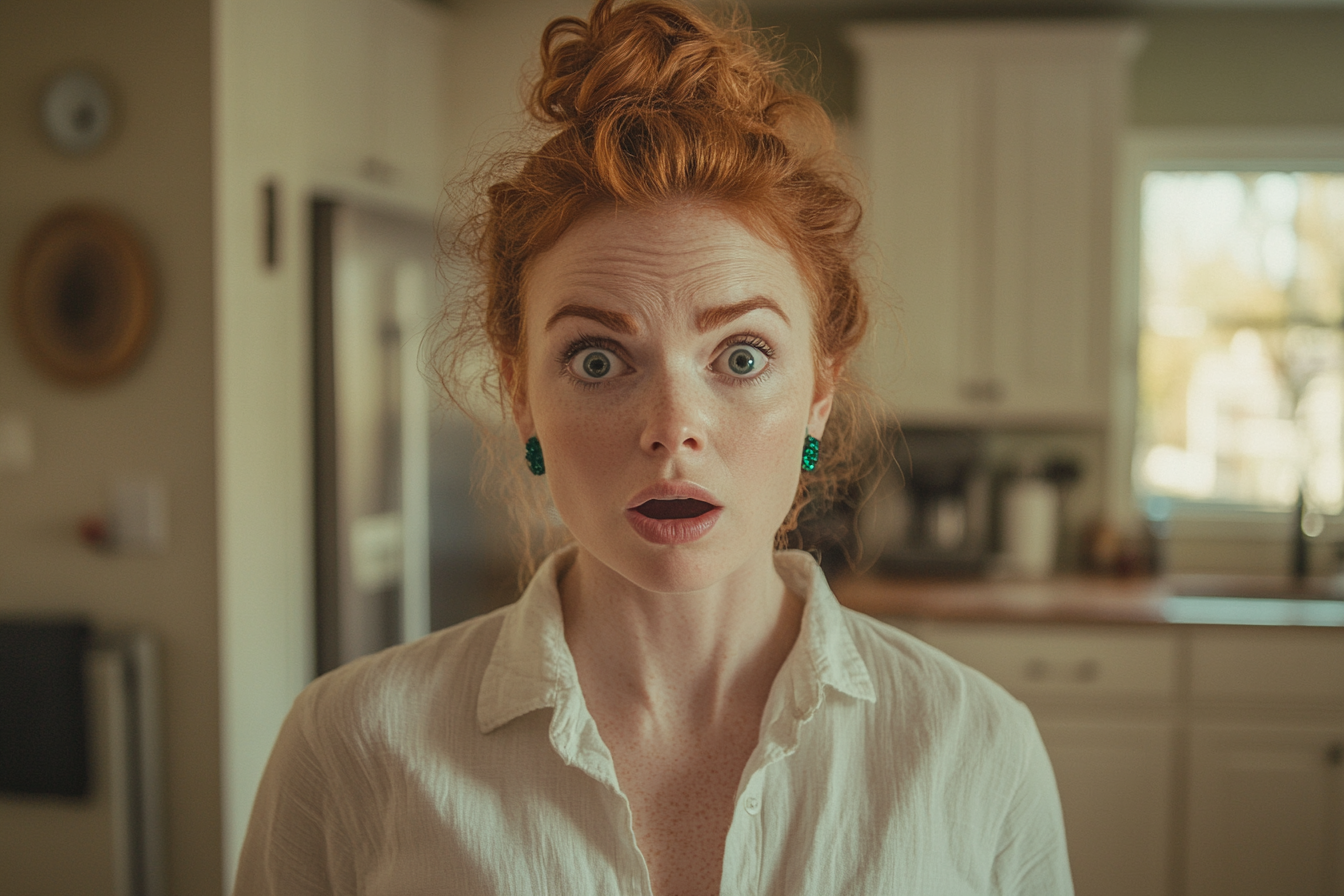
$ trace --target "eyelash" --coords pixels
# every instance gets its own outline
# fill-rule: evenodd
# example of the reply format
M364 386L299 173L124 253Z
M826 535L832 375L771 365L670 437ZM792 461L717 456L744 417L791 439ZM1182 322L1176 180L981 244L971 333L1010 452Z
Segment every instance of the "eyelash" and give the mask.
M581 335L569 343L557 357L556 361L562 375L581 387L594 390L605 384L601 381L589 381L576 376L570 369L570 362L581 352L590 348L599 348L616 354L624 359L620 345L612 339L594 335ZM747 345L760 351L769 359L773 360L776 352L767 341L756 333L744 332L730 337L723 342L721 351L736 345ZM763 373L750 378L726 377L734 386L744 386L756 384L771 375L772 368L768 366Z
M584 350L591 348L599 348L613 353L624 358L619 344L607 338L593 335L581 335L571 342L557 357L557 361L561 374L572 382L586 389L596 389L605 384L601 381L593 381L585 380L575 375L570 368L570 364L574 357Z
M747 332L734 335L725 341L719 354L736 345L745 345L755 348L773 362L775 352L769 343L762 337L754 333ZM755 376L745 378L725 376L732 386L750 386L758 384L768 378L773 372L773 364L767 364L765 370Z

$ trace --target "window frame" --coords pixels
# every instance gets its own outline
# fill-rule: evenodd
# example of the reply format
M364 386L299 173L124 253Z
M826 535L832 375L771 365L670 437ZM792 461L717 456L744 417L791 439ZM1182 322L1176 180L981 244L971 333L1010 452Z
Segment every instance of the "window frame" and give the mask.
M1112 356L1111 423L1108 436L1109 467L1105 514L1124 529L1135 530L1143 524L1145 516L1134 492L1132 480L1137 407L1138 345L1141 327L1140 312L1141 186L1148 171L1308 171L1344 173L1344 128L1254 128L1200 127L1192 128L1130 128L1122 138L1116 197L1114 302L1112 312ZM1183 533L1202 538L1252 537L1281 538L1291 513L1252 507L1172 500L1171 517ZM1328 520L1326 534L1335 539L1344 532L1343 515Z

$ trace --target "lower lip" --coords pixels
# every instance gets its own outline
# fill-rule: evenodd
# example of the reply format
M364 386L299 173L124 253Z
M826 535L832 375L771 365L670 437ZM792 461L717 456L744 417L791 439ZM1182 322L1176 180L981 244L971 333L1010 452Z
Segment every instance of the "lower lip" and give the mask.
M722 512L722 507L716 507L696 517L677 519L653 519L632 509L625 510L626 519L640 537L651 543L665 545L675 545L693 542L705 535L714 525Z

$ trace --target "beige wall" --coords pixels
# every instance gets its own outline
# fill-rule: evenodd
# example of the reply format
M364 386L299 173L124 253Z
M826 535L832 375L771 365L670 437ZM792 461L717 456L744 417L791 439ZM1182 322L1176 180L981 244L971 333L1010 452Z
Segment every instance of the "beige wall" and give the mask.
M173 894L218 894L220 886L219 759L214 447L210 8L207 0L5 0L0 5L0 281L8 286L19 242L34 221L56 205L77 199L107 205L134 223L148 248L159 280L160 318L143 363L119 382L87 390L68 389L42 378L21 354L6 312L0 322L0 410L27 416L35 431L36 463L30 472L0 474L0 612L75 611L89 614L99 626L146 628L156 635L162 648L165 732L168 887ZM38 129L36 107L40 90L51 74L74 62L103 73L116 89L121 125L110 145L90 158L67 158L49 148ZM76 520L101 509L112 479L125 473L161 476L169 489L170 534L163 555L102 555L85 547L76 539ZM67 830L44 828L29 811L40 807L0 801L0 889L16 892L98 892L108 884L80 885L85 869ZM23 868L47 868L42 881L23 882Z
M1131 121L1140 126L1325 126L1344 125L1344 10L1275 11L1181 11L1149 12L1142 17L1148 31L1149 41L1135 63Z
M304 154L304 34L309 4L287 0L234 0L215 4L214 32L215 76L217 294L216 333L219 519L221 801L224 881L230 883L256 786L278 729L295 695L312 678L311 517L308 248ZM262 263L260 233L262 184L273 179L279 190L279 264L269 271Z
M470 0L455 16L451 49L448 59L450 129L448 136L449 176L456 177L480 163L483 153L498 147L527 121L523 111L524 70L531 74L543 28L554 18L565 15L584 16L592 5L588 0L508 0L507 4L488 0Z

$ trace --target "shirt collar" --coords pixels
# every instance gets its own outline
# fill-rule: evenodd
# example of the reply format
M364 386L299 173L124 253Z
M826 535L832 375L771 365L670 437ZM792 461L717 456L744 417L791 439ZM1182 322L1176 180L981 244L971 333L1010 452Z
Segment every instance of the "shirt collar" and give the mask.
M575 557L577 548L571 544L547 557L518 601L506 613L480 687L477 704L479 729L485 734L529 712L550 706L556 710L550 727L553 741L566 760L578 764L579 754L591 751L609 756L584 705L572 656L564 637L558 582ZM809 719L821 703L827 687L859 700L874 702L876 697L870 674L855 645L846 620L818 564L807 552L792 550L775 553L775 568L791 592L803 598L806 604L799 637L778 676L776 689L786 688L790 713L781 714L800 720Z
M506 612L478 693L478 722L482 732L487 733L530 711L555 706L560 692L577 683L577 674L563 633L563 619L557 582L572 562L577 549L572 545L552 553L544 560L520 598Z
M805 698L805 715L815 711L823 696L822 686L830 687L855 699L876 702L876 694L868 670L855 645L844 611L835 598L820 566L810 554L798 549L775 553L775 568L790 591L804 599L806 603L798 640L785 665L797 682L805 687L796 694L796 700Z

